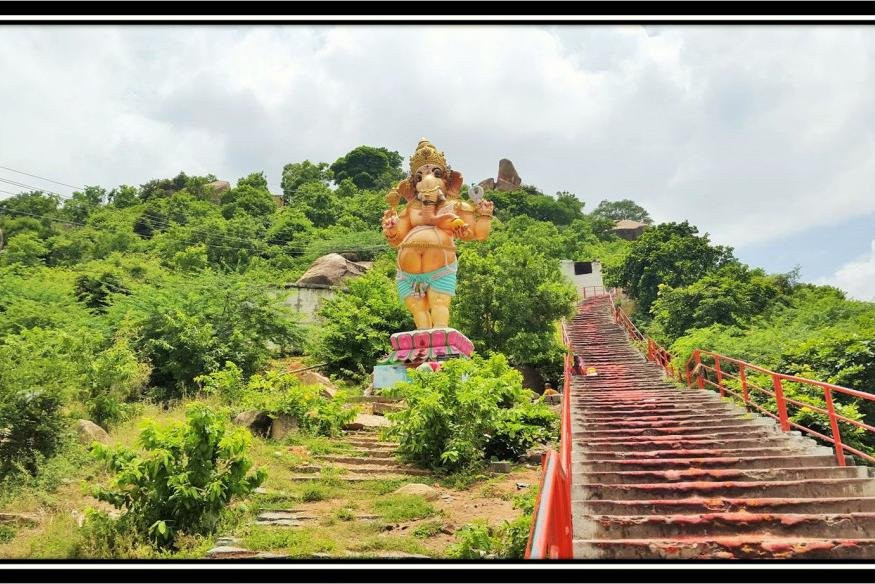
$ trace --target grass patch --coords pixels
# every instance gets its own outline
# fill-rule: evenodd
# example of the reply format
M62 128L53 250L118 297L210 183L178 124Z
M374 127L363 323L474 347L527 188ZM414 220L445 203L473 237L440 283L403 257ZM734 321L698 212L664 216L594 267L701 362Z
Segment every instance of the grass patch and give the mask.
M318 483L312 483L304 487L301 497L302 501L307 502L315 502L324 500L328 498L328 489L324 486Z
M363 490L378 495L385 495L393 492L403 485L411 481L403 479L376 479L372 481L365 481L359 484Z
M365 553L372 551L396 551L414 554L429 555L434 555L429 550L418 541L412 537L406 536L378 536L365 539L353 545L350 550Z
M262 551L272 550L270 551L281 550L293 557L307 557L315 553L328 553L335 550L336 543L315 529L310 528L292 529L281 527L273 527L253 526L250 531L241 538L245 548Z
M353 510L349 508L343 507L345 508L340 508L335 511L335 518L342 521L353 521L355 518L355 514Z
M10 542L15 538L17 531L13 526L5 525L0 525L0 544L4 544Z
M429 521L417 526L412 533L413 537L424 539L435 536L440 533L443 527L443 523L439 521Z
M393 522L410 521L430 517L436 514L436 510L424 497L416 495L385 495L374 502L374 508L375 512L383 517L386 521Z

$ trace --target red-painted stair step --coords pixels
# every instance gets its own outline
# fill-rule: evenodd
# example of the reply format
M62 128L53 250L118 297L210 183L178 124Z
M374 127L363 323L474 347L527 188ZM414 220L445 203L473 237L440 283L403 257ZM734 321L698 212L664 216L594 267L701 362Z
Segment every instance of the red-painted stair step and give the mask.
M734 537L726 536L722 537L694 536L665 539L630 539L574 540L574 557L593 559L621 559L662 560L666 559L705 560L746 559L865 559L875 557L875 539L783 537L769 534L763 535L746 534Z

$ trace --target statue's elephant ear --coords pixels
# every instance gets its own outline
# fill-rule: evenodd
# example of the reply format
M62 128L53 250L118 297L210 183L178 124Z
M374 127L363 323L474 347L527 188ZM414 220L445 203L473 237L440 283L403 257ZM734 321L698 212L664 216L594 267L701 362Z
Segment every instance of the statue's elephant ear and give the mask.
M461 189L463 182L463 178L460 172L454 170L450 170L447 175L447 198L458 198L460 195Z
M395 188L395 190L406 200L407 204L415 198L415 194L413 185L410 180L404 179L399 182Z

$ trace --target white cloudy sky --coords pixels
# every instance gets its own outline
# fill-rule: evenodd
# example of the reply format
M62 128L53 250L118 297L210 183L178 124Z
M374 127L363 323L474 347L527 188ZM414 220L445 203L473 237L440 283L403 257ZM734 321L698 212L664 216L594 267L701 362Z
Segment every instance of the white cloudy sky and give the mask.
M303 159L332 161L359 144L385 146L408 156L422 135L432 140L471 183L496 174L498 158L512 158L523 180L549 193L572 190L591 208L603 198L634 198L659 221L688 219L721 243L732 245L741 259L777 272L801 265L803 280L839 285L856 298L875 299L875 27L867 26L456 26L0 26L0 164L74 184L134 184L179 173L212 173L229 181L262 169L277 192L282 164ZM48 187L52 185L0 170L0 176Z

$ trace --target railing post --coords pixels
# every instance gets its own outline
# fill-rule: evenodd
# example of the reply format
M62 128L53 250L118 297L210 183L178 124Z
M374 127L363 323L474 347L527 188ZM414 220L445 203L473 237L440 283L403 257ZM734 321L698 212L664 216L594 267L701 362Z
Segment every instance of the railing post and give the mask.
M723 381L723 377L722 372L720 365L720 359L718 355L714 355L714 359L715 369L718 387L719 392L721 397L725 397L725 394L722 381Z
M704 381L702 373L701 364L701 356L700 352L697 348L694 352L694 357L696 365L697 373L697 384L699 389L704 389Z
M684 365L685 368L687 385L688 389L692 389L691 375L691 371L689 367L689 358Z
M746 375L746 371L744 363L739 363L739 374L742 386L743 401L749 405L749 396Z
M790 430L790 428L787 411L787 405L784 397L782 383L779 375L773 374L772 376L778 411L779 420L781 429L786 432Z
M843 450L843 447L837 418L835 412L832 396L832 390L828 387L824 387L826 401L830 424L834 441L835 453L839 466L846 466Z

